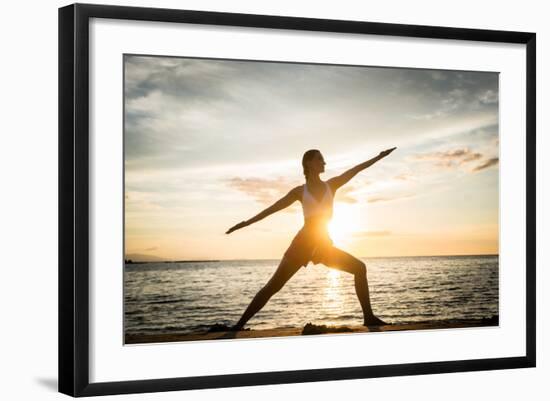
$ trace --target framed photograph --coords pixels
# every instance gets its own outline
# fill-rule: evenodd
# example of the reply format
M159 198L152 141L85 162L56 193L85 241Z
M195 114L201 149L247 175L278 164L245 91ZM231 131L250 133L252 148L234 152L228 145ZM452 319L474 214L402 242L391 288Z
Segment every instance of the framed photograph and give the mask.
M86 396L531 367L535 367L535 33L165 9L76 4L59 8L59 391L72 396Z

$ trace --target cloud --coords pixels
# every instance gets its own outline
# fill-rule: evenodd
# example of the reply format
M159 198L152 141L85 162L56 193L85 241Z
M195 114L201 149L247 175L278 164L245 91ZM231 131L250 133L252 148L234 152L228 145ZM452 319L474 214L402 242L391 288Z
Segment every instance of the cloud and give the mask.
M336 193L335 200L346 203L352 204L357 203L357 199L349 194L355 190L355 188L351 186L347 186L345 187L341 187Z
M369 133L369 146L382 142L389 136L402 142L440 135L451 127L474 127L497 120L498 104L491 103L498 92L498 74L492 73L339 66L164 57L126 56L125 61L125 163L128 171L210 165L227 163L245 155L251 162L269 157L274 160L286 159L312 143L335 152L341 151L350 144L365 144L365 132ZM410 116L432 116L430 117L411 121ZM336 144L332 139L337 130L339 139Z
M270 206L286 194L293 188L300 184L299 182L290 180L283 177L278 177L274 179L267 179L254 177L248 178L234 177L226 180L226 183L232 188L252 198L256 201L266 206ZM359 201L350 194L357 188L349 185L342 187L336 192L335 198L335 202L341 202L350 204L354 204ZM283 210L283 212L294 213L298 212L301 207L301 202L296 202Z
M415 194L406 194L402 195L397 195L391 196L393 195L387 196L372 196L367 199L368 202L371 203L387 202L401 199L410 198L415 196Z
M473 172L477 172L488 168L499 163L499 158L497 157L493 158L488 159L471 170Z
M156 246L152 246L154 247L150 247L143 250L145 251L154 251L159 249L160 248Z
M272 204L298 184L290 181L285 178L279 177L274 179L254 178L245 178L236 177L226 180L229 186L253 198L257 201L263 204Z
M412 157L413 159L423 161L432 161L436 166L449 168L456 167L465 163L477 160L483 157L481 153L473 151L466 147L467 148L462 148L445 151L432 152L417 154Z
M144 211L158 211L164 209L160 201L159 194L155 192L143 191L127 191L125 195L125 207L127 212L135 210Z
M476 160L480 159L483 156L479 153L471 153L463 158L460 162L460 164Z
M494 90L486 90L486 91L480 94L479 94L478 98L481 103L486 104L493 104L498 102L498 93Z
M402 173L395 176L394 177L395 180L402 181L410 181L414 180L414 175L410 173Z
M401 85L406 92L413 91L418 93L416 101L421 105L430 105L425 108L415 108L420 112L407 114L409 118L419 121L430 121L444 119L452 115L488 111L495 112L498 106L498 73L483 73L428 70L407 73Z

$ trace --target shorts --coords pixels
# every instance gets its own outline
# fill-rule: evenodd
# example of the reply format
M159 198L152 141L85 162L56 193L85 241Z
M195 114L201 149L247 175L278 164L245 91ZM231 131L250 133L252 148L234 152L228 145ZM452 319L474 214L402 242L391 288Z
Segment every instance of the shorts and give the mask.
M326 229L312 229L302 228L296 235L289 246L284 255L284 257L296 262L305 267L310 261L316 264L323 263L328 250L333 247L333 242Z

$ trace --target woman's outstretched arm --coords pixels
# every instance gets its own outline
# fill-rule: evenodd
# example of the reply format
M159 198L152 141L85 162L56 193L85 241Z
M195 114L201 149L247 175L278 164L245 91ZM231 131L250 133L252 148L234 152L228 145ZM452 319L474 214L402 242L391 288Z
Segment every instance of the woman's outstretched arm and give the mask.
M225 234L229 234L234 231L252 224L272 214L289 206L293 203L300 197L298 192L300 187L296 187L291 190L283 197L269 207L265 209L250 219L239 223L229 229Z
M393 148L382 151L379 155L371 159L357 165L346 171L342 174L338 176L332 178L327 181L334 193L338 188L344 185L359 172L369 167L373 164L380 160L388 155L396 149L394 146Z

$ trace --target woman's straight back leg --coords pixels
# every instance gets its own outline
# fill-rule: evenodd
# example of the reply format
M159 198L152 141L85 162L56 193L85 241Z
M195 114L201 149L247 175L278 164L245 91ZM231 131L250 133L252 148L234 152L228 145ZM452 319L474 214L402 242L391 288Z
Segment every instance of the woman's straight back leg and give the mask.
M239 321L234 327L234 329L241 329L258 311L262 309L271 297L281 289L286 283L303 265L298 261L285 255L269 280L259 291L255 296L243 314Z

